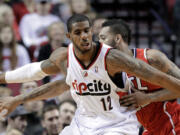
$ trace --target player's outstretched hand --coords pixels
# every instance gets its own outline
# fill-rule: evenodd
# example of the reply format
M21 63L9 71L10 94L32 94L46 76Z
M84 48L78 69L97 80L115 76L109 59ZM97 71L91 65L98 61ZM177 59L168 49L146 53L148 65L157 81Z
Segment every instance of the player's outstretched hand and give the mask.
M135 89L133 89L135 92L131 94L123 96L124 97L121 97L120 101L120 105L123 106L128 107L128 111L130 109L134 109L140 107L142 107L150 103L150 99L148 95L143 92L141 92Z
M7 115L13 111L14 111L14 110L19 104L19 103L15 101L15 97L10 97L12 96L8 97L1 97L0 100L0 120L4 120Z

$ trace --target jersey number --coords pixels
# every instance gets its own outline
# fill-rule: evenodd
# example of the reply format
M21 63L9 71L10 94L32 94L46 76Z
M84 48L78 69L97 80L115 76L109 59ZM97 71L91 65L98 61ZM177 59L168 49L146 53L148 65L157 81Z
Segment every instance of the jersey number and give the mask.
M110 110L114 109L113 108L111 104L111 97L109 96L108 95L107 99L103 98L100 100L102 103L104 110L105 111Z

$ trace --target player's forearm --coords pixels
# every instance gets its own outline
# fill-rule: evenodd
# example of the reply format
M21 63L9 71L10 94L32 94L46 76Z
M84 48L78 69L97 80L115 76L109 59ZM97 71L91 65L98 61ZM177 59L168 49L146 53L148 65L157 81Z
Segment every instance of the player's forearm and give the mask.
M15 101L21 104L22 103L23 103L31 101L42 100L50 98L57 96L65 91L69 89L69 87L65 82L65 80L60 80L62 81L57 81L49 83L46 84L32 90L31 92L23 94L20 95L15 97Z
M147 94L147 95L149 98L151 102L159 102L164 101L173 100L179 97L179 95L171 92L169 90L163 89L163 90L151 93Z

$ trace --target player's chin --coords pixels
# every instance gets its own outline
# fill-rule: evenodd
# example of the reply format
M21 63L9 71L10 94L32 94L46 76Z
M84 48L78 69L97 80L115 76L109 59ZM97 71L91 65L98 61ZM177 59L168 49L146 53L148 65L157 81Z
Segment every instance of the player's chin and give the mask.
M89 45L87 46L82 46L82 50L81 48L82 52L87 52L91 50L91 46Z

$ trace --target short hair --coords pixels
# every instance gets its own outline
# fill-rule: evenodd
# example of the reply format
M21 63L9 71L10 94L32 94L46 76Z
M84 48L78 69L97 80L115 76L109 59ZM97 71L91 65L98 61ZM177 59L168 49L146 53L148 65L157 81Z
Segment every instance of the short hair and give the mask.
M80 14L76 14L72 16L68 19L67 24L67 29L69 33L72 29L72 24L78 22L88 21L90 26L92 26L92 24L90 20L87 16Z
M121 35L123 39L126 43L130 44L131 40L131 31L128 24L124 21L120 19L113 19L105 21L102 25L102 27L110 27L110 31L115 34L121 34Z
M76 109L77 107L76 103L72 100L65 100L61 102L60 102L59 106L59 110L64 103L68 103L75 107Z
M58 106L53 104L48 104L47 106L46 104L42 110L42 113L41 118L44 119L44 117L45 113L53 110L58 110L59 112Z

